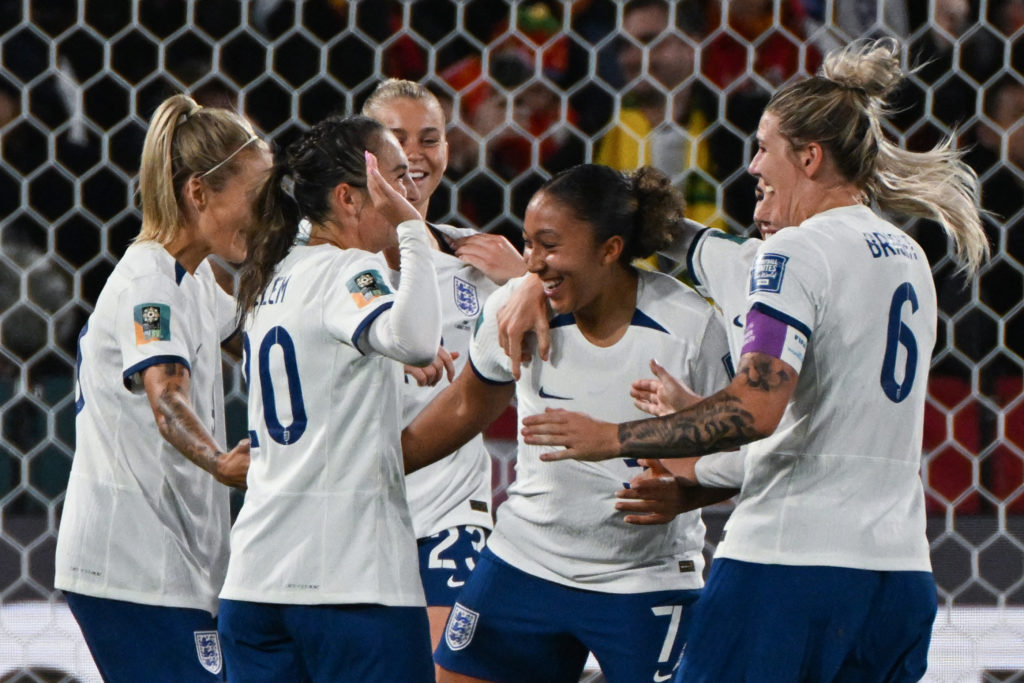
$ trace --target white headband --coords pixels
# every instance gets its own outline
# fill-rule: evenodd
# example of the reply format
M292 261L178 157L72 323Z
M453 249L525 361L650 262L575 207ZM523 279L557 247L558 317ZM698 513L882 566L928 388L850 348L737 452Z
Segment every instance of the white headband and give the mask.
M259 139L257 135L251 135L245 142L223 160L208 170L198 175L198 177L202 178L214 172L227 163L246 147L251 143Z

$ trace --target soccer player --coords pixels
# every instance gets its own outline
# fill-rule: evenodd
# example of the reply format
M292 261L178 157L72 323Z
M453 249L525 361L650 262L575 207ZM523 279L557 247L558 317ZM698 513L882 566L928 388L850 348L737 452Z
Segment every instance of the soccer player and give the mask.
M479 433L452 455L406 476L407 497L418 546L420 573L424 585L430 622L432 649L437 647L450 611L493 526L491 511L491 461ZM526 273L522 255L503 237L441 224L426 224L441 297L443 346L453 359L448 369L449 379L465 366L472 333L488 296L509 279ZM406 80L390 79L378 85L363 106L363 113L380 121L396 136L409 161L408 175L417 188L418 198L413 204L425 221L431 197L440 184L449 160L444 111L436 97L422 85ZM403 428L446 386L439 380L442 373L426 374L433 368L407 368L409 378L403 388Z
M778 231L777 194L760 179L755 190L754 222L762 239L745 239L707 228L688 220L679 226L679 234L670 248L659 252L659 265L669 266L667 272L675 277L685 269L698 292L713 301L727 331L732 364L738 364L742 353L746 307L747 275L762 241ZM731 498L739 491L744 475L745 450L740 449L711 456L675 459L671 473L652 461L651 467L630 481L630 487L620 490L616 508L629 513L626 522L643 524L663 523L679 513ZM631 393L638 408L654 415L665 415L686 408L702 398L693 394L653 359L650 366L655 379L642 378L633 383Z
M635 461L620 459L598 465L570 463L553 468L538 461L540 449L519 444L516 479L500 512L494 532L452 610L436 659L443 669L439 681L485 680L576 681L591 650L609 682L668 680L682 648L689 609L702 587L704 527L696 511L663 526L629 527L612 507L615 492L640 470ZM470 349L470 365L403 432L403 449L409 470L444 455L486 426L515 394L520 414L531 414L547 407L566 406L617 419L642 415L629 398L629 385L653 355L702 391L726 385L726 337L709 304L671 277L634 269L631 262L669 244L684 203L664 174L646 166L630 176L599 165L583 165L564 171L546 183L529 202L524 223L527 268L541 279L555 314L551 329L560 350L546 363L536 364L517 381L498 342L494 314L525 278L512 280L490 298Z
M249 459L247 440L226 453L220 343L236 331L234 300L217 286L207 255L214 254L230 262L240 262L246 254L243 234L253 220L252 200L270 165L270 154L247 121L224 109L201 107L185 95L174 95L158 106L145 139L139 176L143 219L140 233L111 273L79 338L76 447L56 550L56 587L63 589L101 674L107 681L174 680L222 680L222 659L216 631L217 598L227 565L229 524L229 485L244 488Z
M545 453L544 460L690 456L749 443L742 492L716 556L677 680L918 680L923 674L937 600L925 532L924 498L919 473L927 374L936 332L936 298L929 265L920 246L870 207L932 218L954 239L963 267L973 273L989 251L977 210L977 178L947 144L920 154L897 148L881 133L885 99L902 80L898 45L892 40L852 46L828 55L820 75L784 87L772 97L759 123L757 153L748 170L776 191L782 229L759 247L749 278L743 354L736 378L728 387L687 409L659 418L614 425L562 410L523 418L525 442L539 446L566 446L565 450Z
M423 590L417 570L416 547L406 502L400 439L402 364L422 366L434 361L440 341L440 303L424 223L412 204L419 196L408 175L408 162L394 135L372 118L330 116L287 147L258 198L259 222L249 237L249 257L242 272L238 304L244 321L251 456L247 496L231 534L231 556L222 594L220 628L230 681L432 681L434 676ZM381 251L397 246L401 255L401 286L395 289ZM311 226L307 244L294 244L303 217Z

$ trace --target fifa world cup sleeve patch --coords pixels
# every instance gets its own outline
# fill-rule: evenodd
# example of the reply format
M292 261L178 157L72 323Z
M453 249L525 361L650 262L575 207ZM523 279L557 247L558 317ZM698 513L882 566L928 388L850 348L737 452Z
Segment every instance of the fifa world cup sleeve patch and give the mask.
M369 270L359 273L346 284L357 307L362 308L366 306L379 296L390 294L391 291L383 278L377 270Z
M144 303L135 306L133 316L137 345L142 345L155 341L171 341L171 311L169 305L156 303Z
M789 257L778 254L764 253L756 260L751 270L750 279L749 293L762 292L777 293L781 291L785 270Z

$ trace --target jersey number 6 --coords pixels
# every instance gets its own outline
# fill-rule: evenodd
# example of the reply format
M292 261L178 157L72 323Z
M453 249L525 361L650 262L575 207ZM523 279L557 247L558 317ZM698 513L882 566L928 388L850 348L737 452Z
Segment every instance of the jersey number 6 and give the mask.
M880 379L881 386L886 396L895 403L901 402L909 395L914 382L918 356L917 341L912 331L902 319L904 304L909 303L911 308L911 315L918 310L918 299L914 288L908 281L896 288L892 298L888 318L887 339ZM905 362L902 381L896 380L896 366L899 346L905 347Z

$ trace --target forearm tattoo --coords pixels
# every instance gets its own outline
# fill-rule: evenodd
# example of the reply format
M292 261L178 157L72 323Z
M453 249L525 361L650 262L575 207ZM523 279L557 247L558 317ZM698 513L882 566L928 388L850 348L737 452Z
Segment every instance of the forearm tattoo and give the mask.
M619 424L618 434L623 455L645 457L678 457L704 455L713 452L732 449L766 436L756 427L757 421L748 404L739 394L745 388L744 395L751 396L750 390L770 395L797 378L780 360L762 354L745 356L732 385L688 409L662 417Z
M161 432L166 440L194 464L212 473L215 469L218 452L217 446L187 400L181 382L170 380L165 384L159 397L158 405L162 419ZM176 364L166 364L164 367L165 377L185 377L185 368Z

